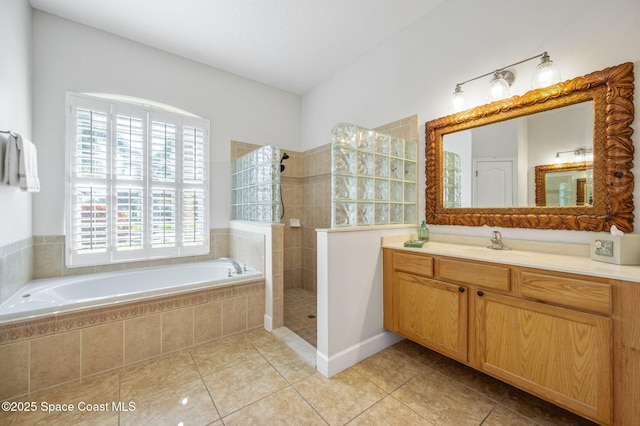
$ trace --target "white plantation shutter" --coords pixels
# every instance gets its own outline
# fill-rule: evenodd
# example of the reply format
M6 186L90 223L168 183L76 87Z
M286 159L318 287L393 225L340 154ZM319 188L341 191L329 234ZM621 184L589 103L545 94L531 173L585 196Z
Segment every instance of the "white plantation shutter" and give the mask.
M116 102L107 102L82 95L68 95L69 112L68 127L68 158L67 169L69 178L67 211L66 256L68 267L155 258L207 254L209 249L208 227L208 121Z
M205 216L204 191L200 189L184 189L182 199L183 224L182 231L182 241L184 246L196 246L202 243L205 238Z
M183 129L183 143L182 180L183 180L181 205L182 209L182 243L184 247L196 247L204 241L207 230L205 196L204 188L206 184L205 179L205 135L203 129L193 126L186 125Z
M107 208L108 202L107 181L109 170L110 152L109 147L110 129L108 123L109 105L97 102L92 102L81 108L76 108L74 112L75 126L70 138L72 147L71 172L73 183L70 189L71 200L68 215L71 219L70 228L70 244L78 255L85 255L88 261L103 262L108 256L109 245Z
M145 239L146 228L145 211L145 196L146 154L147 120L145 111L123 105L115 105L113 117L115 132L112 149L113 153L113 171L111 192L112 208L113 241L110 261L144 258L147 257Z

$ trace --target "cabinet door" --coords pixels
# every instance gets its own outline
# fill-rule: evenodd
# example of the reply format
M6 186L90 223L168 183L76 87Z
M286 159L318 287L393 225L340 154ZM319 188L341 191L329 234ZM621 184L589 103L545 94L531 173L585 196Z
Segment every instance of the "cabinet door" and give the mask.
M492 375L579 414L608 425L611 420L611 347L612 343L611 320L605 317L496 294L479 292L477 301L477 345L482 369Z
M457 285L453 285L427 278L400 272L395 272L392 298L395 329L398 333L410 339L456 359L466 362L467 356L467 292L465 288Z

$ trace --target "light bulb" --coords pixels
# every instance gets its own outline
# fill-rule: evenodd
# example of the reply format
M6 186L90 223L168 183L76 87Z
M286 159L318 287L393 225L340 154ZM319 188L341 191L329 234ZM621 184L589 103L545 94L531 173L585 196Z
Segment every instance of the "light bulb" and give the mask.
M510 96L509 83L505 80L500 72L496 72L493 79L490 82L490 86L489 93L488 97L489 101L495 101L499 100L504 99Z
M465 96L463 91L461 90L460 85L456 85L456 88L453 94L452 101L452 107L454 112L460 112L464 110L468 109L468 102Z
M545 52L542 57L534 72L532 80L532 88L534 89L551 86L561 81L560 71L558 66L550 59L549 55Z

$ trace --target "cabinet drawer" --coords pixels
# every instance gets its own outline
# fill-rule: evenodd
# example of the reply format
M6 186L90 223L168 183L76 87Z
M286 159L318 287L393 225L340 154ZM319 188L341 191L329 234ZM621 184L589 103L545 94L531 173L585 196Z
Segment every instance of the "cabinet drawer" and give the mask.
M399 271L430 277L433 277L433 258L429 256L414 254L407 252L396 252L393 253L393 269Z
M508 291L510 290L510 268L505 266L498 266L474 263L469 261L446 259L439 259L439 277L442 279L451 280L455 282L480 286L486 288Z
M581 309L603 314L611 315L611 286L607 284L537 273L523 271L520 275L523 296L563 306Z

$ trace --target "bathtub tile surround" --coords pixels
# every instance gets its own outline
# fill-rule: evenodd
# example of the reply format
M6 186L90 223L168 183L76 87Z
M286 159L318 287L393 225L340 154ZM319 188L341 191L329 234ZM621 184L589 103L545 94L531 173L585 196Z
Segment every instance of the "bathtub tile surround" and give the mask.
M0 399L6 399L12 396L28 394L29 388L29 341L24 341L15 344L0 346L0 364L2 367L2 374L0 374L0 380L2 383L2 389L0 392Z
M119 321L107 324L86 328L82 334L81 351L83 359L81 375L84 377L105 371L115 369L123 365L124 343L124 330Z
M106 413L83 411L45 413L41 411L29 413L0 412L0 424L132 424L139 425L176 424L180 422L187 424L293 424L297 425L332 424L368 425L384 423L420 425L448 424L478 426L483 425L533 425L594 426L585 420L406 340L368 358L330 379L326 379L275 334L257 329L220 339L128 367L119 372L102 374L32 394L28 400L62 403L132 401L136 407L135 411L111 411Z
M6 300L20 289L20 288L33 279L33 257L34 247L32 238L28 238L0 247L0 304Z
M217 339L222 337L221 317L222 313L222 303L218 301L211 302L197 305L194 306L194 344L198 344ZM254 323L255 319L251 319L250 324ZM262 306L264 306L264 301L262 301Z
M184 263L214 259L229 256L229 228L223 228L210 230L210 253L205 256L197 256L177 258L170 258L137 262L126 262L107 265L102 265L73 268L66 268L64 252L65 247L64 243L65 239L63 235L43 236L33 236L33 279L50 278L104 272L110 272L120 270L153 266L158 266L177 263ZM10 295L19 289L19 287Z
M265 238L262 234L236 229L230 229L228 236L229 252L232 253L232 257L241 260L241 264L246 264L255 268L261 270L265 261Z
M229 244L229 250L234 258L246 259L250 262L260 262L264 267L266 300L263 300L264 308L259 311L254 311L249 314L257 321L258 312L264 312L263 322L268 331L283 326L283 272L284 252L283 248L284 228L283 224L263 223L247 221L232 221ZM257 300L253 301L256 305L261 302Z
M30 349L29 353L30 363L29 385L30 389L37 390L72 381L81 377L81 363L80 359L81 355L80 347L81 337L81 330L76 330L70 332L60 333L30 341Z
M230 286L206 289L175 295L161 297L37 319L15 322L0 326L0 400L29 395L47 388L115 370L199 344L262 326L265 309L265 288L264 279Z
M162 351L161 332L161 314L154 314L147 316L129 319L124 322L125 345L124 356L124 363L128 364L160 355Z

